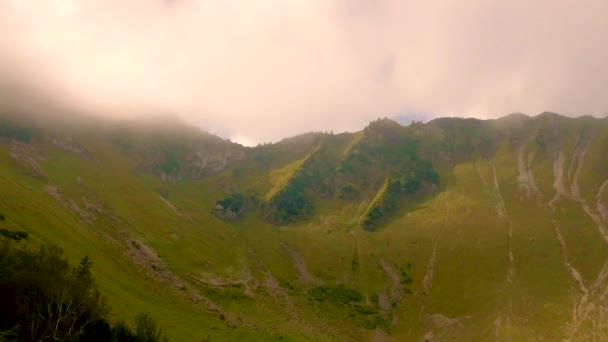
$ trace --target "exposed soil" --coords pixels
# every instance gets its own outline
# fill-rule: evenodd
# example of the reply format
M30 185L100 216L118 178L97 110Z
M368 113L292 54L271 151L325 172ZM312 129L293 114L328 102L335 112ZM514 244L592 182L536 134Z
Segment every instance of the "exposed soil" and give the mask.
M572 277L577 283L582 293L581 297L575 304L572 311L572 321L570 325L567 340L571 340L575 338L583 340L597 339L597 334L601 331L603 324L601 317L605 317L608 310L608 304L605 300L608 289L607 285L608 275L608 259L604 264L592 286L586 287L582 276L572 265L566 257L567 248L566 243L559 229L558 223L554 221L557 237L563 250L564 258L564 264L568 269ZM603 193L608 185L608 181L604 182L600 187L596 196L596 202L595 210L590 207L580 193L579 178L584 165L585 156L593 136L589 135L580 138L573 153L567 177L570 181L570 195L565 189L563 178L563 153L560 152L561 158L558 156L557 160L562 166L554 167L555 173L556 194L549 204L551 208L560 195L569 198L579 203L583 211L597 224L598 231L608 245L608 230L605 223L605 211L602 201ZM585 331L580 331L580 326L588 322L591 330Z
M427 331L421 340L425 342L446 341L450 341L457 340L457 336L460 335L465 326L458 318L451 318L441 314L432 314L427 317L425 324L427 327Z
M295 267L299 274L301 279L304 283L313 284L321 284L322 282L321 280L313 276L308 270L308 268L303 258L297 251L286 244L282 242L281 244L282 248L286 251L291 258L293 262Z
M507 214L503 198L502 197L499 187L495 165L494 161L490 161L490 165L493 173L493 178L495 194L496 198L495 199L495 204L498 215L502 217L506 217L508 215Z
M38 162L39 157L36 154L36 150L33 146L26 144L20 142L15 140L11 140L9 144L9 153L13 159L32 170L36 176L41 177L45 177L44 173Z
M608 190L608 180L606 180L600 187L596 196L596 209L604 221L608 222L608 210L603 202L604 191Z
M508 255L509 265L507 275L507 281L512 285L515 275L515 260L512 248L513 229L513 225L511 220L506 209L505 203L501 193L499 185L494 161L490 161L490 165L493 173L494 183L494 187L496 195L496 206L499 216L507 218L508 228Z
M158 197L160 198L162 202L166 204L174 213L181 217L182 216L180 212L178 210L170 201L159 195Z
M435 241L432 254L428 264L427 271L423 279L423 284L422 282L424 293L428 295L430 292L432 288L432 283L434 275L434 271L436 260L437 247L439 239L439 235Z
M95 217L91 210L85 210L80 207L75 201L68 197L64 196L60 189L55 185L44 185L44 191L52 197L63 206L71 212L77 216L83 221L88 223L95 219ZM95 205L90 203L89 206L93 211L97 211L98 207Z
M532 153L528 154L527 163L525 160L525 145L523 145L519 148L518 155L518 173L519 171L518 181L520 189L525 192L526 196L530 198L534 197L540 194L540 193L536 184L534 178L531 168L531 164L535 155Z
M558 200L563 196L568 198L571 196L567 193L564 181L564 154L562 150L558 151L553 163L554 179L553 186L555 190L554 198L549 202L549 206L553 207L554 203Z
M82 158L86 160L91 160L91 155L87 149L83 146L75 142L70 138L67 139L67 141L62 140L51 137L47 137L47 140L62 150L68 152L75 154Z

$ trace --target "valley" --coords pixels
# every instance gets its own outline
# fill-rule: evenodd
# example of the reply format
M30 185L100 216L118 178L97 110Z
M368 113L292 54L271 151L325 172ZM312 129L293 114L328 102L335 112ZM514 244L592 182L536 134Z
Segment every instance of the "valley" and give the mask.
M55 244L75 263L87 254L93 262L93 275L112 308L112 318L129 320L143 310L156 319L171 340L326 341L558 341L600 341L608 338L608 120L588 117L569 118L549 112L532 117L516 113L496 120L445 118L403 126L389 119L377 119L357 133L310 133L255 147L243 147L174 121L155 123L93 119L67 127L6 114L0 117L0 212L5 218L0 228L25 231L30 236L20 244Z

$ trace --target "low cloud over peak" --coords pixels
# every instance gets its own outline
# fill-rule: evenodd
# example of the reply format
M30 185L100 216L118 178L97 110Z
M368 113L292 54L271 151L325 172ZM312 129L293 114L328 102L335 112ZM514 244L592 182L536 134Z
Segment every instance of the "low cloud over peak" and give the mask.
M152 108L175 113L217 134L250 143L275 140L309 130L356 130L377 116L395 116L413 112L463 116L493 117L512 112L538 113L547 110L573 115L591 114L601 116L608 114L608 96L604 93L608 78L606 38L608 34L608 1L447 1L355 0L156 0L46 0L9 0L0 3L0 75L4 93L0 98L28 102L28 91L20 91L17 96L6 96L7 89L27 89L67 105L117 116L126 115L111 108Z

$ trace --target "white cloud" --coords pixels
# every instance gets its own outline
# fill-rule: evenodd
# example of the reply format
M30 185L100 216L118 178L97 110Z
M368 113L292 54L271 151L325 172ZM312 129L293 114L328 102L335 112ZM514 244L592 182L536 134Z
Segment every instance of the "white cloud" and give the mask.
M13 0L0 3L0 60L0 73L64 101L103 110L108 114L125 115L125 108L154 108L171 111L214 131L241 141L262 142L312 130L355 130L373 118L407 112L421 112L447 115L493 117L517 111L532 113L548 110L573 114L606 115L608 108L605 86L608 82L607 20L608 2L585 0L494 1L474 0L457 1L349 0L175 0L169 1L127 0Z

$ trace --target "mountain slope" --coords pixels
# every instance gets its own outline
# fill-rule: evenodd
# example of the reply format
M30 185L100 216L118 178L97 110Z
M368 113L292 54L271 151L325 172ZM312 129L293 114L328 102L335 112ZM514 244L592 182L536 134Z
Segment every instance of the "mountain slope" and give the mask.
M254 148L245 148L176 124L159 124L95 122L62 129L9 116L0 121L0 211L6 218L0 228L27 230L30 244L55 243L74 261L87 254L93 259L95 274L117 317L130 318L142 310L150 312L174 340L201 339L209 335L212 340L436 340L586 340L605 337L608 282L608 175L608 121L586 117L573 119L545 112L535 117L514 114L498 120L444 118L405 127L389 120L375 120L362 132L336 135L313 133ZM218 215L218 203L233 206L227 198L243 198L233 216Z

